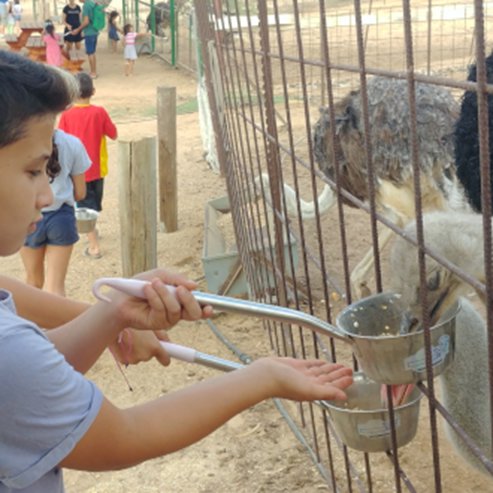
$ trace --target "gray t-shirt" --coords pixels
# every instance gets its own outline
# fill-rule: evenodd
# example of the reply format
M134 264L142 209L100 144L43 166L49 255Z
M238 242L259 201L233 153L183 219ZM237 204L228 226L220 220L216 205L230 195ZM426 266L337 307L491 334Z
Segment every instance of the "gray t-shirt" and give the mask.
M36 325L19 317L16 313L12 296L8 291L0 290L0 493L60 493L64 491L62 473L58 466L61 460L66 457L90 427L99 412L103 399L99 389L71 366Z
M54 134L54 141L58 149L58 158L61 168L60 172L51 183L51 187L54 197L53 203L42 210L44 212L57 211L64 203L74 207L74 189L71 177L82 174L90 167L91 161L83 144L80 139L57 128Z

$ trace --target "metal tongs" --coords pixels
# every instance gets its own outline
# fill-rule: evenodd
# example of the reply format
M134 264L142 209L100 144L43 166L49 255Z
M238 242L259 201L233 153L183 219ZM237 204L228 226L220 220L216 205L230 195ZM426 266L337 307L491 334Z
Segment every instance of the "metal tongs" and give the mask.
M285 323L300 325L322 335L336 338L351 343L351 339L338 328L312 315L296 310L279 306L206 293L198 291L191 292L200 305L209 305L217 309L227 312L258 317L264 319ZM102 286L106 286L136 297L144 298L144 287L150 283L144 280L121 278L100 278L93 283L92 292L97 299L110 302L110 299L100 292ZM175 287L167 285L168 290L175 292Z

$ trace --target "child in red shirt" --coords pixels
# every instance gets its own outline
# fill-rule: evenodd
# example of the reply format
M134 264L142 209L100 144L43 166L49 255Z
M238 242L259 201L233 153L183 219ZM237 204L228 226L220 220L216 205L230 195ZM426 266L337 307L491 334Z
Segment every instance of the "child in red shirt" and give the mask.
M85 73L76 74L80 89L79 99L75 105L61 115L59 128L79 138L85 146L93 165L85 173L87 194L85 199L77 203L77 207L86 207L100 212L102 208L102 203L104 183L104 178L108 172L108 157L106 143L106 136L113 140L117 138L117 130L106 110L102 107L93 105L90 101L95 91L91 77ZM87 234L89 245L84 253L91 258L102 258L96 229L95 230Z

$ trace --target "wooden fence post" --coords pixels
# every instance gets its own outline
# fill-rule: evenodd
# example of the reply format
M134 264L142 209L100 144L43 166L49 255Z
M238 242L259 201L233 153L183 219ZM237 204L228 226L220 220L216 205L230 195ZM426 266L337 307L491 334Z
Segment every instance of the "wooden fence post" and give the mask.
M177 184L176 151L177 147L176 138L177 133L176 128L176 87L157 87L157 108L159 179L159 198L160 224L162 229L166 232L173 232L178 229L177 220L178 213L177 202Z
M156 179L156 137L149 137L136 141L119 141L118 146L119 163L118 167L119 203L121 234L122 273L126 277L130 277L139 272L157 267L157 202Z

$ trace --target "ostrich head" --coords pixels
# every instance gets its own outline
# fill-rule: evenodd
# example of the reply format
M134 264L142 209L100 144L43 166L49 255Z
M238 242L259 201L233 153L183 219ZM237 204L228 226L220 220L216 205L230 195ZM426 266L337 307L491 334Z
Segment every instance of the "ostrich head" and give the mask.
M412 177L411 118L407 81L374 76L367 81L369 132L371 154L376 187L381 180L388 181L401 188ZM352 92L334 105L335 141L333 146L330 128L330 113L328 108L323 108L319 119L313 129L313 150L315 159L322 172L334 181L336 161L339 166L339 179L342 187L361 200L368 200L368 178L362 98L360 89ZM454 157L454 125L459 115L459 106L448 89L418 82L415 86L415 99L417 126L417 135L421 172L430 177L435 187L448 197L450 182L455 178Z
M432 212L423 216L424 241L427 248L445 258L466 273L484 283L484 264L482 215L463 213ZM421 284L417 248L406 239L416 240L416 222L411 222L405 229L405 237L398 237L393 247L391 256L392 284L393 291L401 294L402 305L408 308L408 312L403 315L408 325L403 329L410 331L419 329L423 315L420 304L421 298ZM454 273L431 257L426 257L425 273L428 307L427 315L431 326L435 325L443 314L457 302L458 298L470 290L470 286ZM395 405L404 402L413 387L409 385L392 386L392 397ZM381 394L385 403L385 394ZM483 293L477 293L481 298Z
M462 270L480 281L484 283L484 264L482 216L477 214L467 214L440 212L434 212L423 215L423 225L425 245L434 252L442 256ZM393 248L391 258L393 290L401 294L404 306L408 306L413 318L419 320L423 317L420 305L420 280L417 250L415 246L400 236L396 241ZM454 273L430 257L426 257L426 284L430 323L433 325L457 299L472 288ZM405 230L406 237L416 240L416 225L414 221L408 225ZM482 293L478 292L479 297L483 298Z

